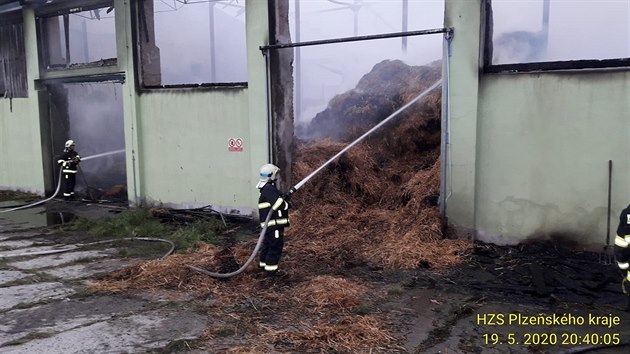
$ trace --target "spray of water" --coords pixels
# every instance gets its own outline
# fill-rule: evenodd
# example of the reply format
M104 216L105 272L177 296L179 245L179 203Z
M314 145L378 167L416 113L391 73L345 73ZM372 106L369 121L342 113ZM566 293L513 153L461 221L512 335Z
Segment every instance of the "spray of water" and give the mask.
M81 158L81 161L85 161L96 158L106 156L125 152L125 149L118 149L120 150L111 151L93 155L86 157Z

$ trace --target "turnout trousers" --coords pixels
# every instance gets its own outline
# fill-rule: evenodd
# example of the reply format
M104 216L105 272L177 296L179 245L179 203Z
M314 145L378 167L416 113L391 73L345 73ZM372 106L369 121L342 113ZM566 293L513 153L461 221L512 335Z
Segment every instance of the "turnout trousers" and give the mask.
M76 182L76 173L63 173L63 195L66 199L74 197L74 190Z
M260 253L259 263L259 267L268 272L273 272L277 271L280 258L282 253L284 242L283 238L284 228L278 228L274 229L268 229L265 234Z

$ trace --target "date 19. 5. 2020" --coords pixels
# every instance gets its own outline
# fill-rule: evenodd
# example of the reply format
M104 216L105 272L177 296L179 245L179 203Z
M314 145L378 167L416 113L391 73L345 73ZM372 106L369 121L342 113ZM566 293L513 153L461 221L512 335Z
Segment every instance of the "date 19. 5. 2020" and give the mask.
M596 333L587 333L583 334L575 333L526 333L521 334L511 333L504 334L494 333L483 333L484 344L489 345L579 345L583 344L594 345L601 345L620 344L620 338L619 333L606 333L602 334Z

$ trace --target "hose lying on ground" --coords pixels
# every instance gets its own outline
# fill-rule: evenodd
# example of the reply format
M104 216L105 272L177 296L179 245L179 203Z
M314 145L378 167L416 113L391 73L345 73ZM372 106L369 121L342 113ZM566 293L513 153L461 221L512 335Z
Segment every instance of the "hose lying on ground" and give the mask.
M54 198L59 192L61 187L62 175L62 169L60 168L58 179L58 183L54 194L50 197L40 201L10 209L0 211L0 214L9 212L28 208L44 203ZM114 151L102 153L90 156L83 158L82 161L86 161L91 159L109 155L123 152L126 150L123 149ZM87 180L86 183L87 186Z
M242 272L251 264L258 252L262 244L268 225L270 218L273 213L269 212L265 221L256 245L252 253L248 259L241 268L233 272L227 273L220 273L212 272L193 266L188 265L187 267L197 272L201 273L217 278L228 278L236 275Z
M415 98L398 109L386 118L362 135L320 166L314 171L291 188L288 194L289 196L295 192L305 184L309 180L322 170L333 161L342 155L355 145L362 141L366 137L403 111L422 98L441 84L442 80L440 79ZM268 214L254 250L244 265L236 271L229 273L218 273L212 272L193 266L186 266L195 271L217 278L228 278L242 272L251 264L262 244L268 225L272 213L271 209Z
M163 259L172 254L175 248L175 245L172 241L164 239L147 237L131 237L129 238L125 238L105 240L88 243L84 244L76 245L66 248L57 250L51 250L36 252L30 252L7 254L4 255L0 254L0 259L9 258L22 257L44 255L62 253L71 251L79 249L85 247L100 244L126 240L135 240L155 242L162 242L170 244L171 246L170 250L164 255L159 259Z
M61 179L62 171L61 168L59 172L58 183L56 189L52 196L46 199L36 202L18 207L6 210L4 210L0 211L0 214L28 208L44 203L52 199L59 193L61 185Z

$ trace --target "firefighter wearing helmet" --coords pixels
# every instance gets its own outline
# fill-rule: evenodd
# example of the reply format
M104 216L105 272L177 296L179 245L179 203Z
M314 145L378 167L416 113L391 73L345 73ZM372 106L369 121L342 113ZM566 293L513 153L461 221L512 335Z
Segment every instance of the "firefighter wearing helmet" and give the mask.
M259 219L263 228L269 212L272 212L265 234L259 257L259 267L264 270L268 276L281 276L286 273L278 269L279 262L282 252L284 243L283 236L285 227L289 226L289 222L288 211L290 207L289 197L281 194L275 184L280 169L276 166L272 164L264 164L260 170L260 179L256 187L260 192L258 208L259 208Z
M74 199L74 190L76 181L77 167L80 161L80 156L75 150L75 142L72 140L66 140L64 147L64 152L57 162L61 165L62 170L63 190L63 195L64 199Z
M622 291L630 297L630 205L621 212L615 240L615 257L619 268L622 274ZM630 312L630 298L628 298L628 309Z

